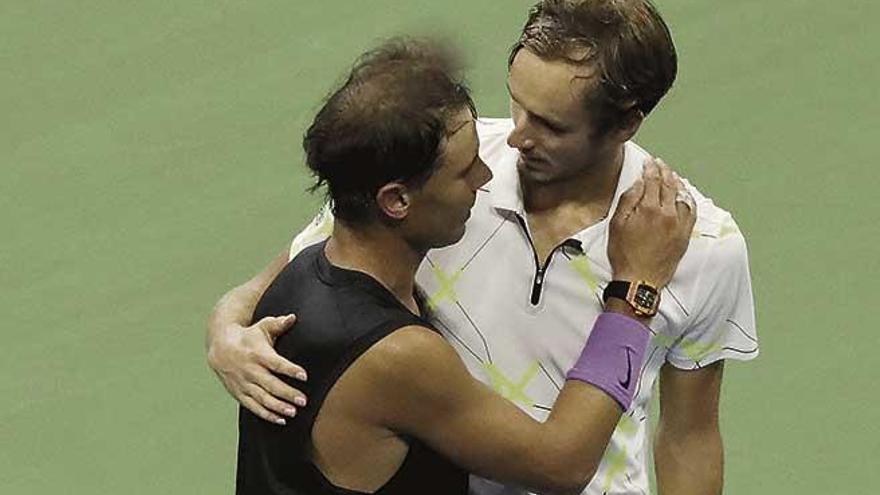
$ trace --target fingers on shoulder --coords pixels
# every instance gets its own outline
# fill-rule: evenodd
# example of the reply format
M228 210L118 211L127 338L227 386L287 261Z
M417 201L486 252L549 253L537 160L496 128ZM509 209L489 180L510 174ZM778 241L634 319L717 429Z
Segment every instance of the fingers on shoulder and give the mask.
M641 200L644 194L645 184L643 179L639 178L635 182L621 197L614 215L612 221L618 223L623 221L630 215L632 211Z

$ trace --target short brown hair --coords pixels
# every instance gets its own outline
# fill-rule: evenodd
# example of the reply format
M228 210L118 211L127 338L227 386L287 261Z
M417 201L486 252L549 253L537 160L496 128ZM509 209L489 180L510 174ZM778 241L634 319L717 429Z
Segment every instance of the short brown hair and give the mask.
M307 164L317 179L313 189L326 185L334 215L339 219L353 224L369 222L377 218L375 195L384 184L397 181L420 187L437 168L449 118L462 109L468 109L476 116L476 110L468 89L461 77L461 67L451 47L437 40L406 38L395 38L362 55L356 62L344 83L330 94L305 134L303 142Z
M509 66L522 48L528 49L543 59L561 60L580 65L589 65L598 69L598 80L594 91L588 92L586 106L594 112L593 124L597 132L602 133L620 126L631 112L638 111L644 116L648 115L673 84L677 70L677 56L669 30L656 8L649 0L543 0L532 7L520 38L510 51Z

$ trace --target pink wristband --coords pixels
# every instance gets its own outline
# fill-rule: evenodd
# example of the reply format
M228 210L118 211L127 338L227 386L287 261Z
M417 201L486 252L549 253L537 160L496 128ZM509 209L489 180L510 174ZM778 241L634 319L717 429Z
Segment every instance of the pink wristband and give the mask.
M606 311L598 317L580 356L567 375L567 379L586 382L602 390L615 400L625 411L629 409L633 398L647 347L651 335L647 327L637 320L618 313Z

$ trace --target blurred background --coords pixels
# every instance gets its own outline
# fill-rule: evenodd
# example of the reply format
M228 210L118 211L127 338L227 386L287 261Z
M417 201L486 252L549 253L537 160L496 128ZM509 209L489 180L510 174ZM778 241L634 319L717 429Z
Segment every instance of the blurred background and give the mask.
M6 0L0 2L0 241L0 492L7 494L90 493L231 493L234 482L237 408L205 364L203 344L206 317L217 297L267 264L311 216L322 198L304 192L309 183L302 164L301 136L321 100L358 54L382 38L401 33L444 33L456 40L469 56L470 80L482 116L506 116L506 56L532 2L519 0L400 0L69 2ZM880 206L875 201L878 182L868 149L879 137L880 36L868 21L880 15L878 2L656 0L673 32L680 55L680 75L672 92L650 117L636 140L672 165L735 216L749 243L762 353L758 360L726 367L721 419L726 445L726 492L735 494L878 493L880 441L876 321Z

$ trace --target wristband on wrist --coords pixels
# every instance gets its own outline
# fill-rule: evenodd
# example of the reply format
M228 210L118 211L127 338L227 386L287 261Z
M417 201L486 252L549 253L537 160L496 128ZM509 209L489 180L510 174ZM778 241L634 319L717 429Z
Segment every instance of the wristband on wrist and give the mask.
M588 383L603 391L616 401L624 411L628 410L632 402L647 347L650 340L650 331L640 322L622 314L606 311L598 317L580 356L566 376L567 380L576 380Z

